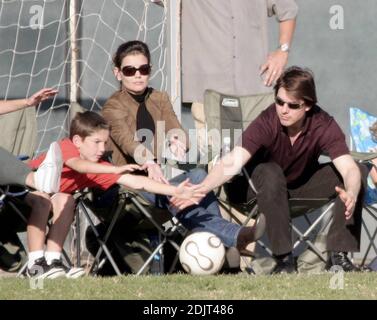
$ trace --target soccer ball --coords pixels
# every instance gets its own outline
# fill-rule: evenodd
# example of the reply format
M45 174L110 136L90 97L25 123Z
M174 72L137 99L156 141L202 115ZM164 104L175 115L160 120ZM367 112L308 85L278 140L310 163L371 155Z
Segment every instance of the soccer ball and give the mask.
M179 253L179 259L184 270L188 273L195 275L209 275L217 273L223 265L225 260L225 249L223 244L217 236L208 232L195 232L185 238L185 239L181 245Z

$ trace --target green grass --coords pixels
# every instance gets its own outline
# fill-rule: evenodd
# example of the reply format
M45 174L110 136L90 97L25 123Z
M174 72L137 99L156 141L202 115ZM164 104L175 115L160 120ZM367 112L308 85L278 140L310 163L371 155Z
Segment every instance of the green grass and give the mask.
M0 278L0 300L7 299L112 299L194 299L249 299L377 299L377 273L349 274L344 274L344 289L330 289L330 280L333 274L328 273L317 275L289 275L269 276L229 275L198 277L180 274L165 276L130 276L106 278L87 277L74 280L63 279L45 280L43 284L43 289L30 289L29 279L9 278Z

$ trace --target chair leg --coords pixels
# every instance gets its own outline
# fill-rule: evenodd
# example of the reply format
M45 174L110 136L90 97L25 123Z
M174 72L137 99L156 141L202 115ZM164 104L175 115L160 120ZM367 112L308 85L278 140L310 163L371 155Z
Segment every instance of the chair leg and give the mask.
M364 265L371 249L373 247L374 250L377 255L377 249L375 244L374 243L375 238L376 240L377 232L377 226L371 237L371 235L364 220L363 219L362 223L364 227L369 240L369 243L366 251L365 252L361 262L361 265ZM377 209L371 206L365 205L364 208L369 214L369 215L377 221Z
M170 243L177 252L172 264L170 267L168 272L171 273L175 266L178 261L178 254L180 247L175 241L170 238L178 232L179 232L179 224L178 220L174 221L174 217L170 220L172 225L169 231L165 231L159 223L157 223L149 211L145 208L141 204L132 194L127 193L126 197L131 200L131 201L140 212L142 214L154 225L158 232L158 244L145 262L135 275L139 275L143 273L146 268L152 261L156 254L160 253L160 261L161 265L160 269L161 273L165 273L164 266L164 258L165 260L164 252L164 248L167 243Z
M78 267L81 267L81 240L80 217L79 212L77 209L75 217L76 237L76 263Z
M111 221L109 226L106 231L105 235L103 238L103 242L106 244L118 219L120 215L121 211L124 207L125 203L125 198L122 196L119 201L119 203ZM101 245L97 253L93 264L91 268L91 271L93 271L96 263L98 264L96 269L100 269L106 261L106 257L99 262L99 259L104 249Z
M26 270L28 263L28 261L26 261L26 262L18 272L17 275L17 277L21 277L24 273Z
M109 260L113 268L117 275L121 275L122 274L119 269L114 260L107 246L105 241L102 240L88 212L90 209L85 206L83 202L84 201L79 201L78 206L77 206L84 214L91 227L100 246ZM96 261L97 263L99 259L98 253L90 271L91 272L93 272L95 265Z
M304 241L317 255L322 261L327 262L326 256L324 256L322 252L310 241L309 236L314 230L317 226L318 224L322 222L324 218L328 213L334 206L336 202L332 201L327 207L313 223L311 223L311 222L306 214L304 216L306 220L310 226L304 233L301 233L292 223L292 229L298 236L298 240L294 243L293 248L293 249L297 248L300 243ZM327 225L322 228L326 228L330 223L332 219L329 219L326 224Z
M151 262L155 255L158 254L158 253L165 244L166 243L166 239L165 237L154 250L143 265L136 274L136 275L140 275Z

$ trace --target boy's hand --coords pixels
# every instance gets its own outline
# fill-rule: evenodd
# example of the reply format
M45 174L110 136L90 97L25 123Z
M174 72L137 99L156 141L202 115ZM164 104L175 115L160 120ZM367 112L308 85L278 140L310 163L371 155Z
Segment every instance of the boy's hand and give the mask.
M179 208L179 206L174 205L174 200L178 204L182 204L177 200L184 200L183 202L187 204L188 205L186 206L195 204L198 205L200 201L205 195L202 191L199 190L199 186L197 185L192 185L189 181L189 179L187 179L181 183L176 187L176 191L172 198L171 199L171 203L175 206Z
M142 167L136 164L126 164L128 165L118 166L114 166L114 173L117 174L122 174L126 173L133 172L136 170L142 170Z
M35 93L30 97L26 99L26 103L28 107L35 106L36 106L43 101L50 98L54 96L58 93L58 90L50 88L45 88Z

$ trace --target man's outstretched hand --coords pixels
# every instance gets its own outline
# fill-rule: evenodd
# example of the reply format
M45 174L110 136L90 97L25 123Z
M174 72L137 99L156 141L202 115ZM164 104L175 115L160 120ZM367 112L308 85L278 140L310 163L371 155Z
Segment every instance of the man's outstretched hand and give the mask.
M345 212L346 220L348 220L352 217L355 207L356 203L356 199L355 195L351 192L347 191L344 189L340 187L336 186L335 189L335 190L338 194L339 197L344 204L346 209Z

